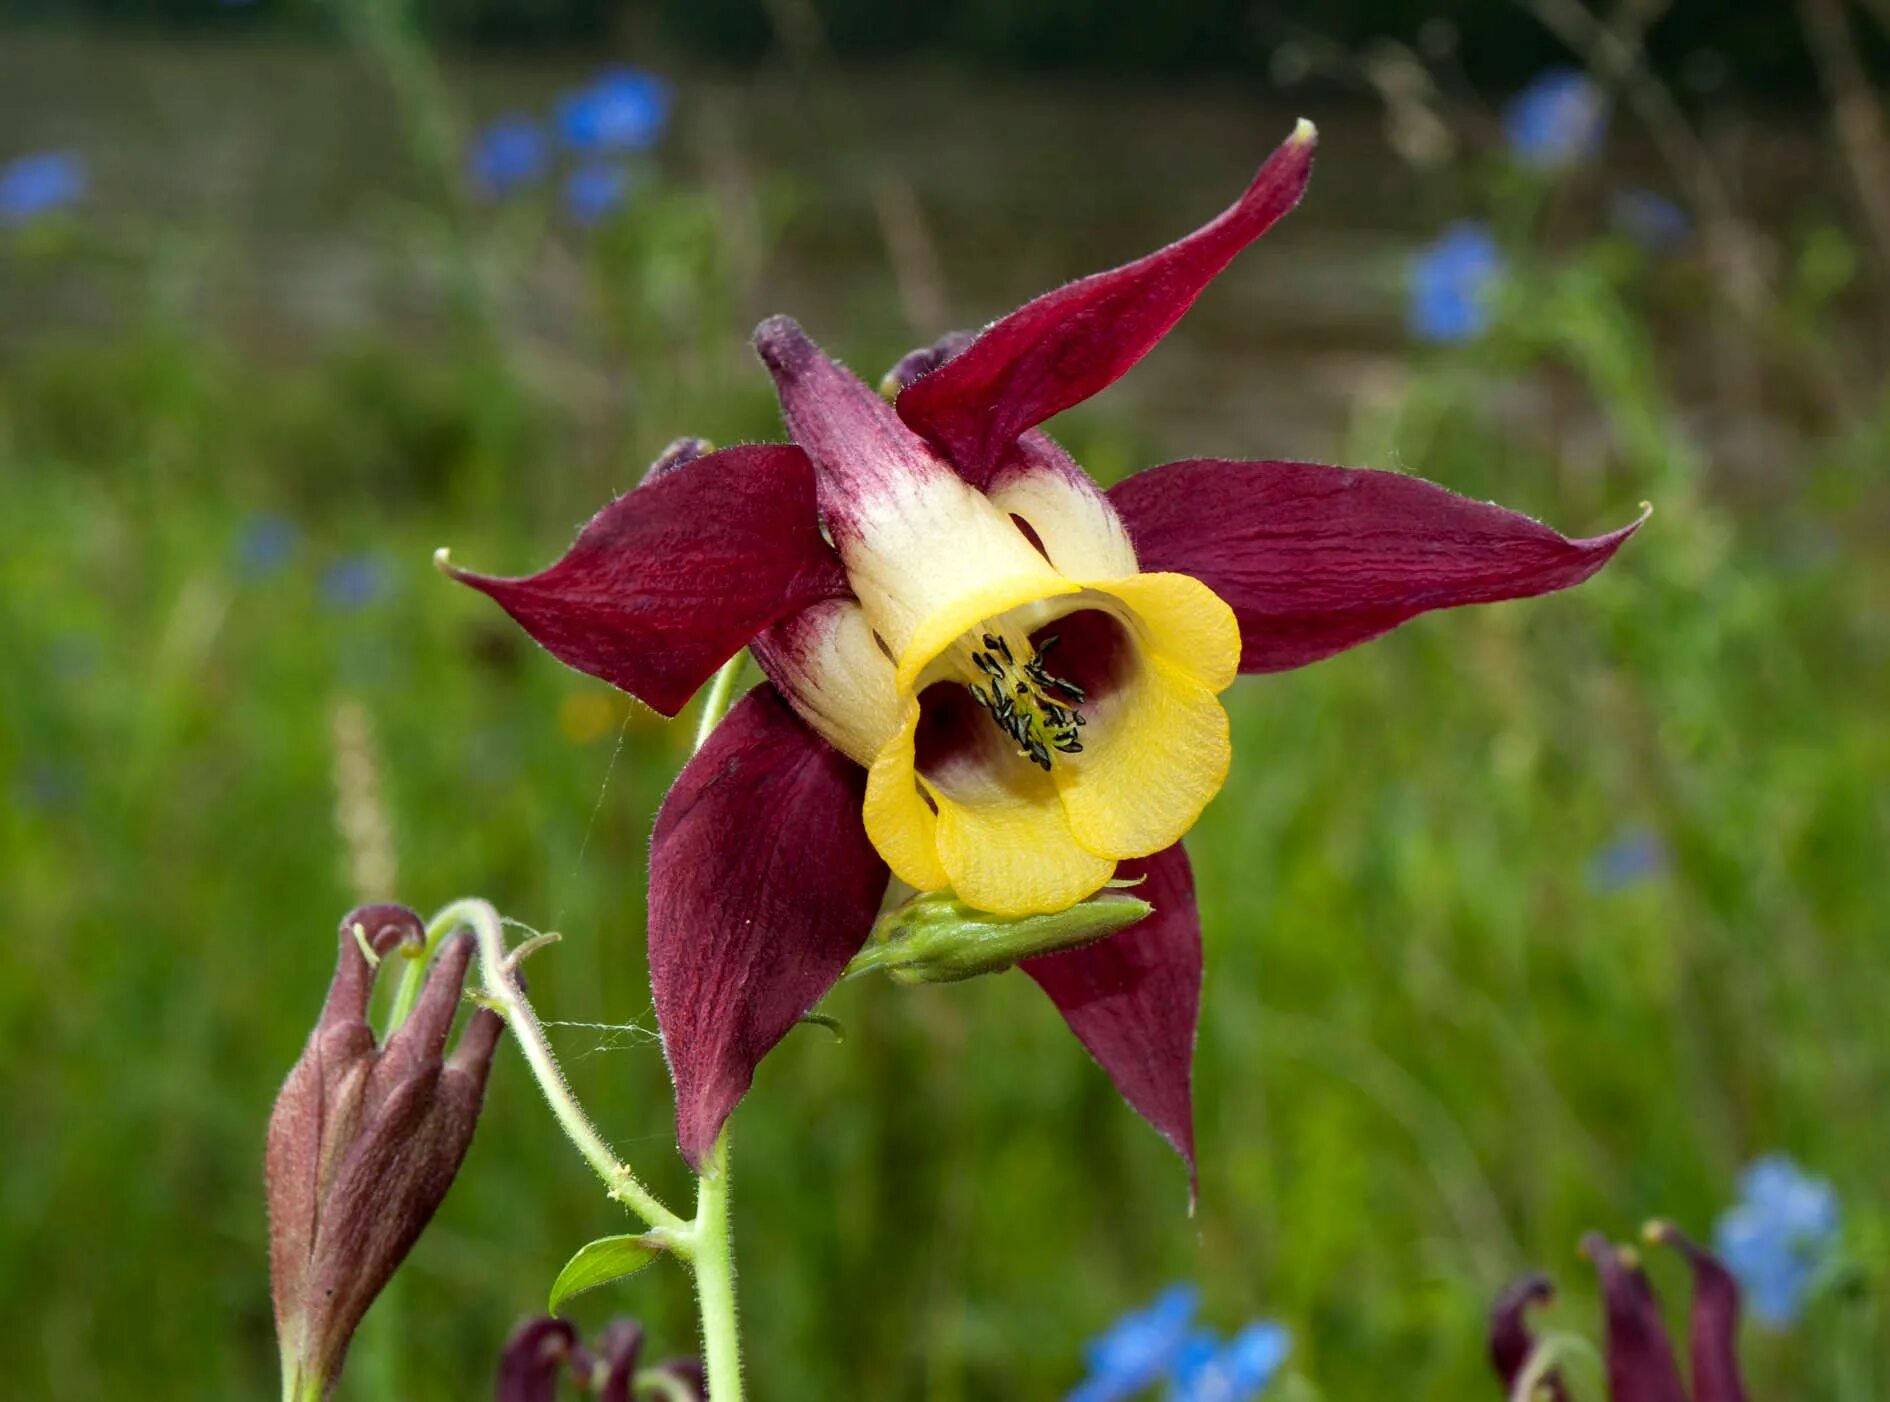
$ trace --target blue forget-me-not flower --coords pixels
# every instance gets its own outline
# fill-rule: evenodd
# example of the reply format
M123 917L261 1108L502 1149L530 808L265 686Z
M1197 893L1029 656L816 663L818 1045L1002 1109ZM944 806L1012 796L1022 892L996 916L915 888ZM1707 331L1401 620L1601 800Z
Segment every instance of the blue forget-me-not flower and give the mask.
M1719 1254L1743 1288L1755 1317L1776 1328L1788 1325L1797 1319L1811 1290L1837 1248L1842 1215L1831 1183L1807 1174L1785 1154L1771 1154L1752 1163L1740 1178L1741 1200L1719 1218L1715 1235Z
M1508 105L1503 123L1512 157L1525 166L1546 170L1565 168L1591 159L1599 149L1606 126L1606 98L1594 81L1578 70L1560 67L1541 74Z
M76 155L62 152L41 152L20 157L0 168L0 225L17 226L71 205L83 195L88 185L88 170L83 160Z
M1272 1321L1256 1321L1224 1343L1212 1330L1199 1330L1191 1335L1173 1364L1167 1402L1251 1402L1268 1386L1284 1363L1290 1349L1290 1335L1282 1325Z
M1274 1377L1288 1353L1289 1337L1283 1326L1267 1321L1253 1323L1225 1343L1217 1334L1193 1323L1200 1296L1192 1286L1175 1285L1145 1308L1127 1313L1086 1347L1090 1375L1069 1394L1065 1402L1122 1402L1166 1381L1168 1402L1251 1402Z
M1189 1285L1174 1285L1144 1309L1128 1312L1085 1347L1090 1376L1068 1395L1067 1402L1111 1402L1132 1397L1165 1377L1190 1336L1200 1293Z
M586 87L565 95L557 104L556 115L560 136L571 148L587 155L643 151L654 145L667 125L672 97L671 87L664 79L645 71L627 67L608 70Z
M322 575L321 590L324 599L331 607L341 610L353 610L373 604L390 592L392 582L385 562L371 556L353 556L334 561Z
M488 197L501 198L540 180L548 168L550 153L548 137L538 123L526 115L512 114L495 120L478 133L468 153L469 172L477 189Z
M1609 209L1611 221L1618 230L1650 251L1658 253L1669 252L1685 242L1692 234L1692 222L1685 209L1674 201L1653 191L1638 188L1618 192L1611 200Z
M299 543L300 532L294 521L280 515L264 514L251 518L235 542L235 559L241 574L250 579L260 579L272 574L289 560Z
M1451 225L1442 236L1419 253L1410 268L1408 321L1414 336L1431 342L1458 342L1473 339L1486 331L1490 321L1492 292L1504 269L1501 252L1485 224L1465 219Z
M590 162L576 168L567 176L564 187L564 201L568 214L579 223L592 224L600 222L618 209L626 202L629 192L629 177L622 168L602 162Z
M1661 875L1668 868L1669 852L1659 832L1643 826L1632 826L1619 831L1593 855L1589 863L1588 876L1590 886L1598 891L1607 892L1622 890Z

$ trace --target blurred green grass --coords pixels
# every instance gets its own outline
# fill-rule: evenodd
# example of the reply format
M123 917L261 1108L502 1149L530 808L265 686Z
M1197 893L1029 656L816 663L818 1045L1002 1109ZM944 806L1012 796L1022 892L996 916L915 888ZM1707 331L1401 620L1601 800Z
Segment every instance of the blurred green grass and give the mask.
M1590 472L1572 471L1543 436L1517 432L1491 391L1539 367L1471 356L1427 361L1330 456L1412 469L1583 533L1616 526L1650 497L1657 515L1608 572L1570 596L1427 618L1348 656L1236 689L1236 774L1191 839L1209 946L1198 1072L1202 1203L1189 1218L1184 1175L1018 975L917 992L864 981L828 1000L847 1036L800 1030L766 1063L735 1125L737 1239L750 1371L761 1397L1051 1397L1076 1379L1082 1340L1175 1277L1201 1280L1217 1323L1270 1313L1294 1330L1297 1397L1488 1397L1482 1313L1509 1275L1544 1264L1565 1284L1556 1324L1593 1333L1598 1315L1574 1241L1595 1226L1624 1237L1655 1213L1704 1233L1749 1157L1783 1147L1840 1188L1857 1264L1793 1334L1750 1336L1754 1395L1864 1402L1890 1389L1886 1200L1890 853L1890 556L1881 531L1889 428L1880 411L1798 438L1765 482L1730 484L1697 466L1687 426L1615 305L1573 283L1545 301L1525 352L1573 371L1613 432ZM278 364L160 309L106 334L43 335L13 350L1 375L0 885L10 929L1 950L0 1311L17 1395L76 1399L268 1396L274 1385L260 1175L261 1127L332 969L334 921L358 899L336 815L337 712L365 714L398 897L427 911L469 892L566 940L531 963L532 986L580 1093L619 1148L674 1203L687 1199L640 946L647 826L690 738L533 650L486 603L431 571L431 550L508 573L536 567L676 432L735 441L779 432L720 271L679 272L631 227L600 271L642 270L677 296L682 318L600 336L639 376L623 402L581 405L458 322L420 342L365 339ZM578 1244L623 1223L553 1128L520 1064L503 1054L467 1170L363 1341L343 1398L483 1396L499 1342ZM660 1269L577 1304L584 1320L633 1311L669 1352L689 1349L695 1321L683 1276ZM1188 448L1103 404L1058 429L1106 477ZM883 322L826 339L867 370L905 349ZM1648 870L1611 880L1606 854L1622 843L1657 853ZM598 279L633 312L641 284Z

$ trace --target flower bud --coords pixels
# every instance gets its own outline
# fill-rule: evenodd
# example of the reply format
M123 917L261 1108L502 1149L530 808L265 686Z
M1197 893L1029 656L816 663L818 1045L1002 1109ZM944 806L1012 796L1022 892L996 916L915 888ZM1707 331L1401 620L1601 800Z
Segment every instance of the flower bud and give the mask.
M1125 891L1106 891L1059 912L1019 917L1001 917L970 908L948 891L922 893L881 917L865 946L847 968L850 974L879 968L901 983L950 982L1007 969L1021 961L1094 942L1145 919L1153 910L1149 903Z
M559 1378L568 1373L579 1395L594 1396L601 1402L630 1402L639 1397L669 1402L680 1397L702 1402L706 1397L701 1366L695 1359L672 1359L640 1372L638 1367L644 1336L641 1326L626 1317L611 1321L589 1349L578 1342L574 1326L560 1318L542 1317L522 1323L512 1336L501 1359L495 1402L556 1402Z
M976 338L973 332L955 331L946 334L933 344L910 351L891 367L882 378L879 391L886 399L895 399L904 388L923 376L932 372L967 348Z
M379 961L398 947L417 948L425 939L420 918L402 906L380 905L360 908L341 922L338 965L318 1022L278 1097L268 1128L265 1162L270 1223L271 1277L287 1397L323 1398L338 1377L350 1338L365 1312L415 1242L447 1192L473 1135L502 1021L488 1009L472 1015L451 1058L442 1059L473 949L469 935L444 944L409 1018L379 1048L365 1017Z

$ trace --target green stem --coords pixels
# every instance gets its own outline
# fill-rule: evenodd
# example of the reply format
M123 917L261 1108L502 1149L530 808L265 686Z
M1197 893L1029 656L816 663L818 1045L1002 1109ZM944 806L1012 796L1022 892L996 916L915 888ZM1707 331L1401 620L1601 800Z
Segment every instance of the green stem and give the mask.
M649 1226L668 1236L687 1238L690 1225L662 1204L612 1152L572 1092L547 1041L544 1030L517 980L518 958L537 946L534 941L508 953L500 920L492 905L482 900L468 899L453 903L435 917L429 931L471 926L478 941L483 998L505 1019L563 1131L606 1185L610 1195L641 1216Z
M742 1381L730 1217L729 1137L726 1127L716 1140L703 1174L699 1177L693 1260L698 1298L708 1395L718 1402L742 1402Z
M725 1126L713 1145L703 1172L698 1176L697 1209L692 1231L692 1262L696 1282L707 1392L717 1402L741 1402L743 1385L735 1288L735 1269L730 1222L730 1158L728 1130ZM705 700L694 747L700 751L729 708L746 662L746 652L738 654L718 671Z
M738 653L717 672L710 685L699 720L693 749L699 751L730 708L735 688L745 667L747 656L746 651Z

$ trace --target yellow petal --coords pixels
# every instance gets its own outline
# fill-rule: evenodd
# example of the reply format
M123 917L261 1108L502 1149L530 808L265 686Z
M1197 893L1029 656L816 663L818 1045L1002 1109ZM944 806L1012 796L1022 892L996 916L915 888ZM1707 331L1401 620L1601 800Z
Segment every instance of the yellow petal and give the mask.
M1152 651L1141 656L1136 675L1110 696L1087 709L1091 722L1083 733L1086 747L1080 754L1057 756L1054 775L1074 839L1087 849L1114 859L1144 856L1164 849L1184 835L1224 783L1232 760L1228 718L1213 691L1166 656Z
M937 850L950 884L961 900L978 909L1007 917L1061 911L1099 890L1114 872L1115 862L1087 850L1076 841L1052 776L1025 762L1005 766L991 782L957 797L928 782L927 787L937 805Z
M1240 647L1238 626L1230 608L1202 582L1181 574L1154 573L1087 585L1125 605L1138 656L1135 671L1117 691L1084 708L1089 720L1082 753L1058 757L1055 774L1076 840L1090 850L1117 859L1149 855L1178 841L1224 784L1232 760L1228 718L1216 697L1237 675Z
M1086 584L1088 588L1107 593L1126 605L1134 617L1134 627L1144 650L1167 658L1215 693L1225 690L1237 676L1241 647L1238 624L1230 607L1203 582L1179 573L1151 573Z
M908 698L898 731L870 764L863 810L864 825L870 840L896 876L919 891L940 890L950 884L939 858L936 814L919 789L915 766L914 737L921 710L916 699Z

